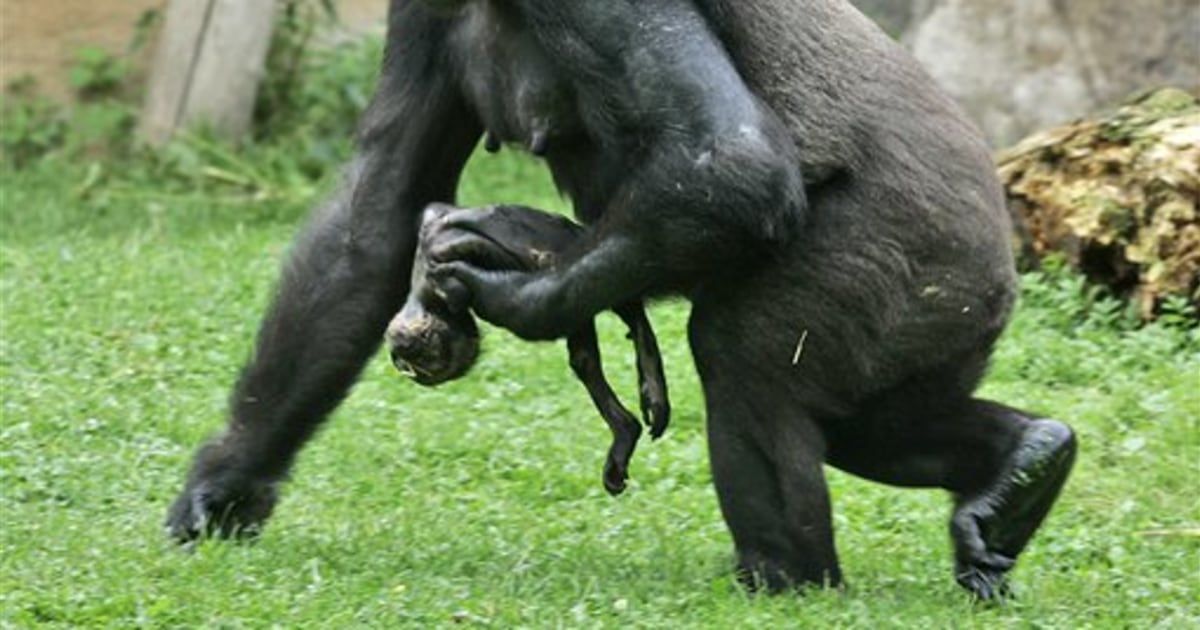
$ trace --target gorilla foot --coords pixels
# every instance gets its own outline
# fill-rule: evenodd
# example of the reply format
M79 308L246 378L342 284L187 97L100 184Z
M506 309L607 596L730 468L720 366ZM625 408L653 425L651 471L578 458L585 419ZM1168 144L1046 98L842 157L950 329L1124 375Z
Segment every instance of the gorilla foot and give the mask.
M806 570L800 570L788 564L765 557L762 553L740 551L736 571L738 582L751 592L763 592L769 594L800 591L810 588L840 588L844 587L839 566L823 568L811 567Z
M978 599L982 601L1004 600L1012 596L1007 580L1007 572L1015 562L1009 558L1007 568L988 568L981 565L959 566L956 570L956 580L958 584L969 591Z
M649 428L652 440L657 440L664 434L669 423L671 410L662 358L654 331L648 319L643 302L632 302L617 307L613 310L625 323L628 328L627 339L632 341L635 349L638 375L640 405L644 424Z
M1068 426L1058 421L1044 419L1031 422L1000 478L978 494L960 500L951 519L950 527L956 555L956 581L980 599L987 600L1006 597L1010 594L1006 582L1006 575L1054 503L1071 470L1076 452L1075 436Z

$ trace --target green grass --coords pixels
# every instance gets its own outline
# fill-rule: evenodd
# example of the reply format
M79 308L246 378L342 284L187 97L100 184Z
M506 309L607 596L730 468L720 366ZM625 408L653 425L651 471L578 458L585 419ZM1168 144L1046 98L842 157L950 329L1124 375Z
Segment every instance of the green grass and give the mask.
M276 517L257 544L205 544L189 555L165 541L161 522L198 441L221 426L227 388L250 349L252 334L298 219L321 189L266 170L235 186L218 174L181 182L142 162L90 166L52 159L4 175L0 187L0 373L3 390L0 465L0 627L535 627L1175 628L1200 626L1200 491L1200 337L1194 329L1163 324L1134 328L1111 302L1086 299L1076 278L1061 272L1026 277L1026 298L1001 345L984 394L1068 420L1081 434L1081 457L1060 503L1012 576L1021 598L1005 606L974 606L951 580L944 494L882 487L831 471L841 558L851 587L846 592L752 598L735 586L730 570L731 542L719 515L707 468L701 397L684 338L685 303L662 304L652 314L664 347L676 413L667 437L638 450L627 495L609 499L599 485L607 432L568 370L562 344L528 344L490 330L479 367L466 379L431 391L396 375L381 355L371 363L360 386L301 458ZM503 156L482 158L464 182L465 203L511 201L562 208L543 174L529 163ZM617 324L605 317L602 332L611 374L627 401L635 403L632 356ZM244 173L270 156L252 149L243 165L225 160L223 169Z

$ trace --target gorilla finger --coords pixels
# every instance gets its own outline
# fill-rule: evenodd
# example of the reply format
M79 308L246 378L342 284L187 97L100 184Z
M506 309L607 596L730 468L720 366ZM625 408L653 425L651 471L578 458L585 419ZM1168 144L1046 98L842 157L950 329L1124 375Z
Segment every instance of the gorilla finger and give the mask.
M473 290L478 283L479 270L464 262L452 260L429 265L427 276L439 290L450 282L456 281L464 285L468 291Z
M513 269L523 267L522 263L510 252L489 238L467 230L453 229L441 231L429 241L429 258L436 263L442 263L454 261L463 261L475 266L487 269Z
M459 209L453 205L441 202L434 202L427 205L422 212L421 218L422 226L437 226L445 216Z
M523 206L499 205L473 209L464 209L445 215L439 225L441 229L455 229L471 231L488 237L500 243L513 246L560 251L576 240L584 230L582 226L561 215L536 210Z
M466 313L470 308L472 296L472 290L461 278L447 270L437 271L441 268L454 263L448 263L443 265L437 265L431 268L427 278L429 289L442 302L449 313L454 315Z
M165 524L166 534L172 540L180 544L186 544L191 543L200 538L206 527L206 512L202 498L198 493L187 493L178 498L169 511Z
M487 233L486 225L495 219L497 211L497 206L487 206L476 208L458 208L444 214L440 218L438 222L439 230L448 230L455 229L478 233Z
M951 535L954 541L957 553L959 557L974 559L982 558L988 554L987 548L982 536L978 521L975 515L968 511L960 511L951 518Z
M498 272L484 270L462 261L450 261L432 265L429 270L429 278L434 292L455 310L467 306L478 309L480 299L488 284L488 277Z

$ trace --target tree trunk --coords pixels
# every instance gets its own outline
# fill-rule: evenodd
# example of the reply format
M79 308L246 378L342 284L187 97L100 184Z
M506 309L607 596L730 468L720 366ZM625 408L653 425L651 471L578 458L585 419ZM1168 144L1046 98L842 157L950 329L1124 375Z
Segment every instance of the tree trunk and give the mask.
M168 141L179 128L199 123L207 125L223 136L236 140L249 129L258 88L261 81L276 14L274 0L171 0L151 76L139 132L142 138L155 145Z

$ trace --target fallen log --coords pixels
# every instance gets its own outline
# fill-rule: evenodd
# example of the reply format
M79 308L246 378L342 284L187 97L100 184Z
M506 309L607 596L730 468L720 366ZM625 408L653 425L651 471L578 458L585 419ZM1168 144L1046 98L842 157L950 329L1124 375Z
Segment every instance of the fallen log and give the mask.
M1176 89L1163 89L1144 95L1115 111L1035 134L998 155L999 173L1006 190L1014 222L1019 260L1027 269L1056 251L1088 278L1133 301L1144 319L1151 319L1168 296L1180 296L1200 309L1200 102L1194 95Z

